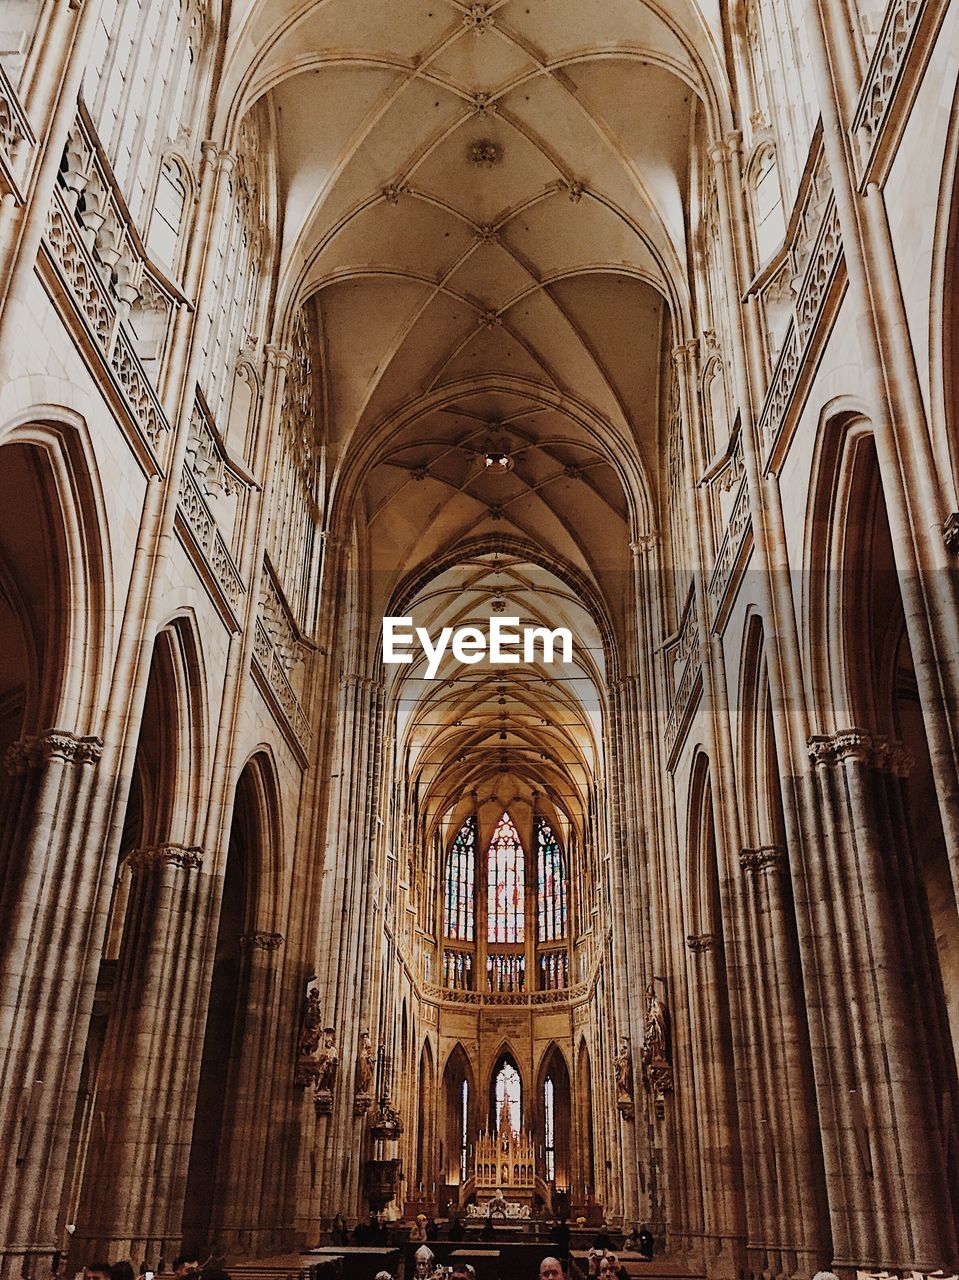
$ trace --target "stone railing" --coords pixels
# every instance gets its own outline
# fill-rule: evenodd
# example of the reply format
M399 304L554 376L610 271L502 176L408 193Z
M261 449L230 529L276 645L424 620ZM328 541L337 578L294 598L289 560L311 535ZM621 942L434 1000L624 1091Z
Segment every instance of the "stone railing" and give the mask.
M281 659L259 615L255 622L253 642L253 656L255 665L261 673L271 696L271 701L280 714L280 727L288 730L292 737L304 763L308 763L312 738L312 730L305 713L288 678Z
M740 562L751 528L751 515L747 482L743 476L737 492L708 586L708 593L714 612L718 612L730 586L737 566Z
M239 606L245 590L239 571L210 511L193 471L189 466L183 466L180 479L178 512L202 558L202 567L206 568L208 577L229 608L229 622L236 628L239 624Z
M291 611L278 585L273 567L267 557L264 562L260 583L259 609L261 621L284 672L288 677L304 656L304 648Z
M928 5L928 0L890 0L864 82L851 130L853 140L857 177L861 180L869 169L878 150L882 136L915 36Z
M441 1003L478 1006L487 1005L510 1005L524 1007L533 1007L575 1003L587 999L591 984L585 983L560 989L512 992L493 992L458 989L449 989L424 982L423 995L426 1000Z
M2 65L0 65L0 167L8 187L18 199L22 199L22 184L35 143L35 137L21 105L17 94Z
M215 500L222 495L231 497L251 488L254 480L233 462L216 432L211 416L206 407L199 399L195 399L191 415L186 452L187 460L205 497Z
M680 728L685 721L694 689L701 671L699 647L699 621L695 593L691 585L679 628L675 635L663 648L667 666L668 682L672 697L664 733L667 754L671 754L677 742Z
M834 201L831 195L824 212L812 252L809 256L798 290L794 316L790 323L766 396L760 418L760 435L768 458L776 444L796 388L800 372L807 364L806 356L842 257L842 243L838 215Z
M114 378L126 407L147 449L147 458L150 469L158 471L165 457L170 428L155 391L146 374L123 323L123 299L110 284L111 272L95 255L91 244L92 236L84 230L63 191L55 190L49 212L46 230L46 247L66 297Z

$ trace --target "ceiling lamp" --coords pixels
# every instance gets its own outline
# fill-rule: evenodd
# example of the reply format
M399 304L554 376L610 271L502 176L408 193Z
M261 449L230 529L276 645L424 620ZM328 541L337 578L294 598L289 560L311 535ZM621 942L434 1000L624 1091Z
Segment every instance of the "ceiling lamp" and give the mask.
M498 452L488 452L484 455L485 459L485 465L487 469L494 468L501 470L507 470L511 468L512 464L512 460L509 455L496 451Z

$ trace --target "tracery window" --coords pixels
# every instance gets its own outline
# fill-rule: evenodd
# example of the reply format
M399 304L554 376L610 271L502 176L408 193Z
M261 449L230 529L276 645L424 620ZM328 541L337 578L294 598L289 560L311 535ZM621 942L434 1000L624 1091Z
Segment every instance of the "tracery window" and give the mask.
M475 888L475 864L476 818L470 815L465 821L454 841L448 857L446 875L444 932L447 938L470 942L474 940L475 926L474 904Z
M204 23L200 6L193 0L124 0L102 0L88 61L83 93L134 220L143 229L148 216L147 201L153 189L157 164L164 147L178 137L189 122L192 80L198 63Z
M544 1086L544 1103L545 1137L544 1145L546 1181L550 1182L554 1181L556 1176L555 1123L555 1089L551 1077L547 1076Z
M515 1132L521 1132L522 1103L522 1088L520 1076L515 1066L507 1060L503 1062L495 1078L495 1095L497 1131L501 1133L501 1120L505 1103L511 1129Z
M504 813L496 826L489 846L487 866L488 870L488 922L487 941L499 943L522 943L525 939L524 901L525 881L525 860L524 851L516 828L508 814Z
M566 883L563 861L557 840L549 824L544 818L538 817L535 821L535 835L537 846L538 876L538 941L556 941L566 937L567 923Z

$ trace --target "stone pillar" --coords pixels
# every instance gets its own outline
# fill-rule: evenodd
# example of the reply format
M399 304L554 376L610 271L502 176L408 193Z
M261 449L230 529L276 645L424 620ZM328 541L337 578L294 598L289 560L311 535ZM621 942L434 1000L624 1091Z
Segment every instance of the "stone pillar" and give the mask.
M86 1026L78 1012L91 1008L96 975L84 961L94 926L101 857L84 842L103 744L99 738L54 728L11 744L3 763L14 779L2 834L8 870L0 913L2 956L0 982L0 1276L29 1274L37 1261L41 1274L53 1252L62 1247L64 1224L58 1218L74 1104L70 1071L78 1025Z
M687 946L691 954L691 997L696 1063L704 1075L701 1083L697 1081L697 1091L701 1101L700 1122L703 1174L707 1277L736 1277L740 1273L743 1240L738 1212L741 1172L739 1139L735 1120L733 1067L728 1025L724 1028L722 1015L726 1000L721 939L714 933L687 936Z
M761 1011L755 1033L765 1071L760 1083L768 1100L768 1147L759 1153L757 1176L768 1183L765 1198L771 1203L763 1238L776 1247L778 1259L767 1264L777 1271L810 1275L829 1262L827 1241L820 1227L828 1213L822 1194L823 1178L821 1155L810 1118L815 1112L815 1095L812 1081L805 1016L800 1006L801 978L794 964L795 924L787 890L788 862L786 850L776 844L741 851L740 862L746 879L745 894L754 950L757 998Z
M212 877L201 874L202 856L198 848L162 843L130 854L132 877L112 1009L96 1088L94 1123L74 1244L78 1258L92 1256L146 1258L155 1264L175 1254L179 1245L193 1118L193 1103L203 1048L195 1012L209 924Z
M902 886L896 866L901 857L882 820L890 749L885 739L855 728L830 736L814 736L808 741L823 824L823 847L818 859L810 860L810 884L823 1003L824 1050L833 1063L828 1082L819 1081L819 1104L829 1183L835 1266L868 1268L878 1263L926 1271L956 1259L956 1235L950 1207L940 1192L946 1183L943 1143L917 983L916 941L896 924Z
M259 1233L279 1225L266 1220L264 1198L275 1073L273 1069L277 1048L277 997L279 961L283 938L279 933L259 931L241 937L242 955L238 1005L243 1030L222 1050L232 1054L216 1173L217 1181L214 1214L217 1244L232 1254L259 1254Z

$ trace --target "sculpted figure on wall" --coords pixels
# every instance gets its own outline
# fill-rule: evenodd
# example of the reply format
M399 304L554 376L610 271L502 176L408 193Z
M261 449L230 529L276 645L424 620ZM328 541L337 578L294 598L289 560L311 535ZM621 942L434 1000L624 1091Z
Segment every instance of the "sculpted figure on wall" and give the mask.
M669 1016L665 1001L657 994L654 982L646 987L647 1004L644 1028L644 1039L642 1055L644 1074L647 1085L657 1097L673 1089L669 1036Z
M365 1030L361 1032L357 1061L357 1095L363 1097L372 1096L375 1067L375 1056L372 1046L369 1030Z

